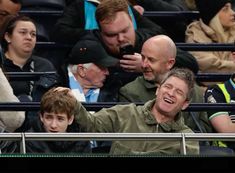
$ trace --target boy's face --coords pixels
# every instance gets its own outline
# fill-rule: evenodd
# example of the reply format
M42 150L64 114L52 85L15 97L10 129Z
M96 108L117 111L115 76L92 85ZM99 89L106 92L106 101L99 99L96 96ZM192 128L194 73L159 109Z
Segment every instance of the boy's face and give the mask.
M68 117L66 113L61 113L57 114L53 113L44 112L44 115L40 114L40 118L43 124L46 131L46 132L53 133L65 133L67 129L68 125L69 125L73 122L74 116L71 116L69 120Z

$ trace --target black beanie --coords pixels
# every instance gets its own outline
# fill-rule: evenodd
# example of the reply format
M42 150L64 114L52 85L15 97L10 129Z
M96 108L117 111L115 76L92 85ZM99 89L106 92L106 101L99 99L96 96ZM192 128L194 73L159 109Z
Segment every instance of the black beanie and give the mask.
M196 5L199 12L200 12L200 16L204 23L208 25L209 25L210 20L223 8L226 3L231 2L231 0L195 0Z

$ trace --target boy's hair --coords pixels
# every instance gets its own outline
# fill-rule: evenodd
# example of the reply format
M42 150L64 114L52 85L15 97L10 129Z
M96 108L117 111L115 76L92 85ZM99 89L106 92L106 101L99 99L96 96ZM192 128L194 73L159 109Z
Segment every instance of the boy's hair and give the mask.
M189 92L188 92L187 96L187 100L190 100L192 98L194 85L195 81L195 77L193 72L191 70L184 68L173 68L173 69L169 71L165 77L161 82L160 86L165 83L165 82L169 77L173 76L178 78L182 80L187 84Z
M98 6L97 5L96 14L96 19L99 25L101 21L108 20L108 22L110 22L114 20L116 16L116 13L119 12L123 11L127 13L129 16L128 8L128 4L127 0L102 0Z
M55 114L63 113L67 114L68 118L69 118L73 115L74 115L76 109L75 109L77 101L75 97L73 97L69 94L69 90L59 91L54 91L55 88L52 88L44 94L41 100L40 105L40 112L42 116L45 112L52 113L57 113Z

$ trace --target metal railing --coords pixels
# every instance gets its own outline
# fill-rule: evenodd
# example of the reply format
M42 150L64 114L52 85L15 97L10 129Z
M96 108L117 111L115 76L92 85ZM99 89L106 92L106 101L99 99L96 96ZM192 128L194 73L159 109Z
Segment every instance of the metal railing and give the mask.
M235 45L232 43L175 43L177 47L183 50L188 51L235 51ZM74 45L67 44L65 44L54 42L37 42L36 45L38 48L53 49L66 48L70 48Z
M190 20L199 18L199 12L197 11L145 11L143 15L147 17L152 17L169 18L181 18L192 19ZM63 10L21 10L20 13L23 14L33 16L58 16L58 17L62 16L63 12Z
M39 80L42 75L49 75L56 74L56 71L52 71L50 72L4 72L4 73L7 77L8 78L11 80L25 81L30 80Z
M40 76L45 75L47 75L56 74L55 70L54 72L4 72L5 75L11 80L27 81L28 80L39 80ZM222 82L228 80L230 78L232 74L230 73L198 73L195 77L197 82Z
M231 141L235 141L235 133L0 133L0 140L6 140L19 141L21 142L20 149L20 154L26 154L26 141L32 140L37 141L81 141L94 140L98 141L100 140L104 141L125 140L137 140L135 141L143 140L147 141L160 140L168 141L169 140L173 141L180 140L181 155L187 155L186 141L212 141L216 140Z
M230 103L232 104L226 103L213 103L215 104L209 103L191 103L188 108L182 111L192 111L196 112L205 111L235 111L235 103ZM40 103L38 102L0 102L0 111L35 111L39 110L40 106ZM113 106L118 105L131 104L128 102L98 102L96 103L82 103L83 106L89 111L98 111L103 108L109 108ZM135 103L137 105L142 105L145 103L143 102L132 102Z

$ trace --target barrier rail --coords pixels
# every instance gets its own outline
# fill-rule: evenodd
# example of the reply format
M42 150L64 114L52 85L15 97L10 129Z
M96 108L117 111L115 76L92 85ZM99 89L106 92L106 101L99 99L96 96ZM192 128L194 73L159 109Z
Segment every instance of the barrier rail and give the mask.
M206 44L198 43L175 43L177 47L183 50L188 51L235 51L235 45L232 43L223 43L225 44L219 43L204 43ZM52 49L67 48L71 48L72 46L73 45L59 43L53 42L37 42L36 45L39 48Z
M235 141L235 133L0 133L0 140L5 140L10 141L8 140L17 141L21 141L21 149L20 151L22 154L26 154L26 147L25 142L29 140L33 140L38 141L42 140L45 141L56 141L60 140L67 141L91 140L95 140L99 141L100 140L104 141L117 140L146 140L150 141L155 140L179 140L180 142L181 152L182 156L187 154L186 145L186 140L195 141L211 141L216 140L231 141Z
M209 103L191 103L188 108L182 111L193 111L197 112L204 111L235 111L235 103L227 104L229 103L213 103L215 104ZM0 111L32 111L39 110L40 106L40 103L38 102L0 102ZM98 111L103 108L108 108L116 105L120 105L131 104L128 102L98 102L96 103L82 103L83 106L89 111ZM145 103L141 102L137 102L134 104L138 105L142 105Z
M197 11L145 11L143 15L147 17L153 17L170 18L181 18L194 19L198 19L199 17L199 12ZM39 10L21 10L20 13L21 14L29 15L34 16L62 16L63 12L63 10Z
M19 80L23 81L30 80L37 80L43 75L47 75L56 74L55 70L54 72L4 72L4 73L9 79L14 80ZM219 82L228 80L230 78L232 74L230 73L198 73L195 77L198 82Z
M45 75L49 75L56 74L55 70L54 72L4 72L4 73L7 77L8 78L11 80L19 80L23 81L30 80L39 80L40 76Z

